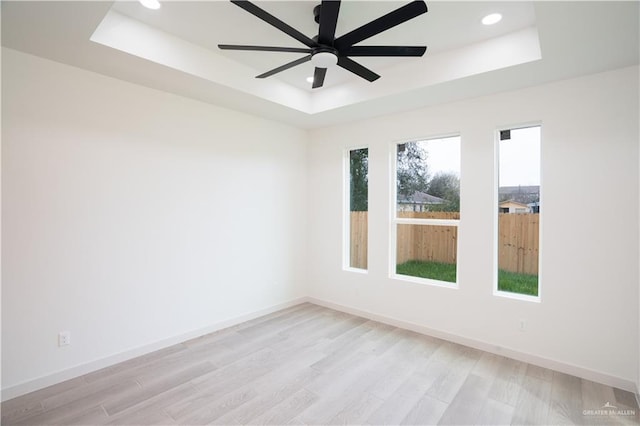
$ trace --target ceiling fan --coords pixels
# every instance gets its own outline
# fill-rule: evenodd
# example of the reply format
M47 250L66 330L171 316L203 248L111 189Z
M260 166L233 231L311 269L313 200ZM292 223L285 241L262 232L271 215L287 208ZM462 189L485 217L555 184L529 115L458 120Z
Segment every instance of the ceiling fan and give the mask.
M259 75L255 78L265 78L298 65L311 61L315 67L312 89L322 87L328 67L337 65L371 82L376 80L381 76L351 59L350 57L384 56L403 57L422 57L426 50L426 46L353 46L358 43L427 12L426 3L421 0L413 1L356 29L336 38L335 34L341 0L323 0L313 11L315 20L319 25L319 31L317 36L310 38L249 1L245 0L230 0L234 4L304 44L308 48L219 44L219 49L228 50L303 53L307 55Z

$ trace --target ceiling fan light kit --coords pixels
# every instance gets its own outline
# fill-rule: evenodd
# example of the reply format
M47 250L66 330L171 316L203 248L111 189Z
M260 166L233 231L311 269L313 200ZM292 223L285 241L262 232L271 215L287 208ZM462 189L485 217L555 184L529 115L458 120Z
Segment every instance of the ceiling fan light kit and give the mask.
M152 10L156 10L160 9L161 5L159 1L157 0L139 0L140 3L145 7Z
M377 80L380 76L352 59L350 57L378 57L382 56L405 57L422 57L426 50L426 46L354 46L354 45L427 12L426 3L422 0L417 0L407 4L341 36L336 38L335 34L340 6L340 0L324 0L313 9L314 20L319 24L318 36L310 38L247 0L230 0L234 4L307 46L307 48L219 44L219 48L225 50L302 53L307 55L259 75L255 78L265 78L298 65L311 61L315 68L312 88L318 88L323 86L327 69L337 65L370 82Z
M334 66L338 63L338 58L337 54L331 51L327 51L323 50L322 51L318 51L312 54L311 62L315 67L322 68L330 68Z

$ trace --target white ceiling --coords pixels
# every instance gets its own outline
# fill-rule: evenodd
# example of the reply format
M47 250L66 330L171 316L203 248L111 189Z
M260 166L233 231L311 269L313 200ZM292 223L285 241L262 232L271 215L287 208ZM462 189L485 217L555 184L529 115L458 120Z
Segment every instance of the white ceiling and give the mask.
M267 45L271 46L306 47L290 37L229 2L166 2L160 10L148 10L136 2L117 2L111 9L252 68L256 75L306 55L302 54L218 50L217 44ZM461 2L457 3L429 2L429 12L405 23L366 40L362 45L427 45L429 54L451 50L536 25L532 2L518 2ZM336 32L337 37L404 5L407 1L345 1L341 5ZM274 1L259 3L262 8L310 37L317 34L318 26L313 19L312 10L319 1ZM307 63L278 74L272 77L304 90L313 91L306 78L313 75L313 64ZM418 62L421 58L357 58L358 62L384 75L384 68L403 62ZM327 73L324 88L345 83L357 77L340 67ZM500 25L485 26L480 23L481 18L494 11L499 11L510 18ZM437 19L444 16L448 19Z
M18 2L2 1L2 45L8 47L139 84L309 128L325 126L377 115L508 90L581 75L638 64L640 11L638 2L483 2L426 1L430 12L361 43L365 45L428 45L427 53L421 58L356 58L359 62L381 75L380 80L370 83L340 68L329 69L324 88L312 90L305 79L312 74L312 65L307 63L268 78L257 80L253 76L305 55L288 53L220 51L218 43L303 47L300 43L227 1L165 1L162 8L156 11L146 9L137 2ZM336 34L341 35L407 3L402 1L342 1ZM259 6L311 37L318 32L312 17L312 9L319 1L255 1ZM492 27L481 26L480 18L496 10L504 15L503 21Z

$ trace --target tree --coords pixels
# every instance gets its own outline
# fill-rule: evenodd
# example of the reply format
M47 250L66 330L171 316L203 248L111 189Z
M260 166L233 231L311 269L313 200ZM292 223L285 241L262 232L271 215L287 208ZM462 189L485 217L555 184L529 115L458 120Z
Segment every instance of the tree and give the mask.
M429 181L428 194L444 199L445 203L438 205L432 205L430 209L434 211L459 211L460 205L460 186L459 177L453 173L447 173L439 172Z
M427 161L428 153L418 141L398 145L397 152L397 193L399 199L407 199L413 195L416 191L426 192L428 188L428 174Z
M350 211L368 211L368 149L364 148L350 151Z

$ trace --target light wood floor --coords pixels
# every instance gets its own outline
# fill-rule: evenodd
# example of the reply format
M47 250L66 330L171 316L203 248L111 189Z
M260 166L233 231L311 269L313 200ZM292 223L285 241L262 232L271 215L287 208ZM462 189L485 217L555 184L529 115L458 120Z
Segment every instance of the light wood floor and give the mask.
M99 425L109 424L493 424L638 424L638 408L633 394L571 376L310 304L303 304L110 367L6 402L2 404L2 425L71 424ZM635 410L636 416L613 415L601 416L585 415L601 409L607 402L621 410Z

